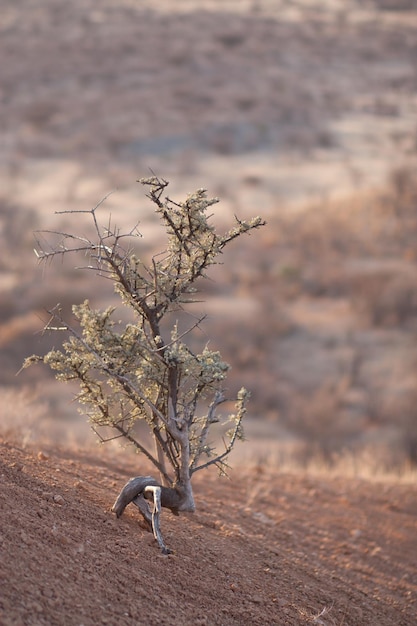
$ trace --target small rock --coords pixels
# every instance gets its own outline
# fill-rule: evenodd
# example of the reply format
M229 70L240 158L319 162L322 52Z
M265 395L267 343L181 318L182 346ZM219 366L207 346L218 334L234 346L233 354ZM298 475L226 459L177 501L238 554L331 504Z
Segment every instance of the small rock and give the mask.
M64 498L61 495L57 494L53 496L53 500L56 504L63 505L65 502Z
M350 532L350 534L353 540L356 540L360 538L362 534L362 531L359 529L352 529Z
M21 463L17 462L13 462L11 465L12 468L16 469L16 471L22 471L24 467L25 466Z
M43 452L44 451L39 451L37 456L38 460L43 461L45 461L49 459L49 455Z
M251 602L252 602L256 604L261 604L262 602L262 598L258 595L256 595L250 598Z
M266 525L275 525L275 521L268 516L261 512L254 512L252 515L254 519L255 519Z
M41 613L43 611L43 607L42 606L39 602L35 601L31 602L29 602L26 606L26 608L33 612Z
M26 532L22 530L20 534L21 541L26 544L30 543L29 542L29 538Z

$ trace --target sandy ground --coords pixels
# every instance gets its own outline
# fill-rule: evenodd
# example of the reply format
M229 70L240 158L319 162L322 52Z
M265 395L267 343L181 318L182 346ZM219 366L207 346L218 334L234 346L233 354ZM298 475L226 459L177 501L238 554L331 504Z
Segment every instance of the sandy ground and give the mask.
M0 468L0 573L1 577L0 620L2 626L91 626L99 624L142 625L288 625L309 624L359 626L411 626L417 622L417 574L415 565L417 497L416 485L283 474L261 465L251 468L236 467L228 481L213 474L196 475L195 489L198 511L177 518L164 511L162 518L163 535L175 554L163 557L151 535L141 527L136 510L129 508L118 521L109 510L120 488L129 477L149 471L135 456L93 451L82 453L55 447L24 449L2 440Z

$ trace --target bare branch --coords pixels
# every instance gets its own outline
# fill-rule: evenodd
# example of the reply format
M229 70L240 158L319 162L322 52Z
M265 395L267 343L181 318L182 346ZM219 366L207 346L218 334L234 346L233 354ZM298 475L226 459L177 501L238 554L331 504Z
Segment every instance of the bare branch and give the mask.
M195 471L195 466L205 447L208 434L211 424L218 422L216 415L216 410L219 405L225 401L225 398L222 392L217 391L213 400L209 407L209 409L203 424L196 446L194 454L191 461L190 468L191 471Z
M245 403L250 394L243 387L238 394L236 406L238 410L235 420L235 425L231 433L227 445L224 441L225 448L224 452L211 459L205 463L193 468L191 473L204 469L214 464L219 467L219 463L224 464L223 460L230 454L237 440L243 438L242 425L242 421L246 412Z

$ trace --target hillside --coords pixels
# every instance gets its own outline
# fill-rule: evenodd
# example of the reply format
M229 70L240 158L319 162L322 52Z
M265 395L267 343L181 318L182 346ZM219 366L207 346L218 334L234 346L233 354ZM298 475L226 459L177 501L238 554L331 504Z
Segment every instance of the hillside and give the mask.
M287 625L310 624L356 626L410 626L417 621L417 573L415 568L417 493L416 485L280 473L263 465L233 471L229 481L212 474L197 476L196 489L198 511L193 515L176 518L165 511L162 519L163 533L174 555L162 557L151 536L140 527L137 511L128 509L119 521L109 512L116 494L129 476L150 471L133 457L108 450L76 452L55 447L24 449L4 439L1 443L0 570L0 623L4 626L71 626L107 624L132 625Z
M417 467L417 0L72 0L71 4L54 0L3 0L0 24L0 129L0 564L0 626L253 626L316 624L323 626L414 626L417 622L417 482L412 483ZM111 445L96 449L86 420L77 416L73 387L59 385L42 367L19 371L25 357L59 347L63 336L42 332L51 308L59 302L68 320L73 306L88 297L98 309L117 303L108 281L90 281L91 274L60 263L39 267L32 248L45 241L39 231L73 230L73 211L88 211L104 198L99 217L129 231L138 224L144 240L138 256L149 259L162 248L158 221L136 181L151 170L170 181L169 193L177 202L201 186L222 201L213 209L216 228L229 228L234 219L261 214L269 226L225 254L190 316L207 314L206 324L192 340L219 350L232 367L228 383L230 395L243 384L251 391L246 444L232 453L230 481L211 473L196 476L197 513L177 518L164 511L161 530L174 555L163 557L131 508L117 521L110 510L120 488L131 475L153 473L141 460ZM82 236L89 228L79 213L74 226Z

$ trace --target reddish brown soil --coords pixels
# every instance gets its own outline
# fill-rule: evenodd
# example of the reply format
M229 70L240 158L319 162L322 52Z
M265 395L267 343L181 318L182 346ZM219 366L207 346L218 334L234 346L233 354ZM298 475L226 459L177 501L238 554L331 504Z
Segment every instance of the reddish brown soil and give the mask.
M282 474L259 467L251 472L234 470L229 481L212 474L196 475L195 489L198 508L196 514L177 518L164 511L161 525L168 544L175 553L164 558L150 534L142 530L136 510L131 506L119 521L109 511L118 491L128 477L147 471L134 456L111 457L109 452L76 453L55 448L26 450L5 441L1 442L0 481L0 549L0 622L2 626L20 625L159 625L326 624L396 626L417 624L417 522L417 487L412 485Z

